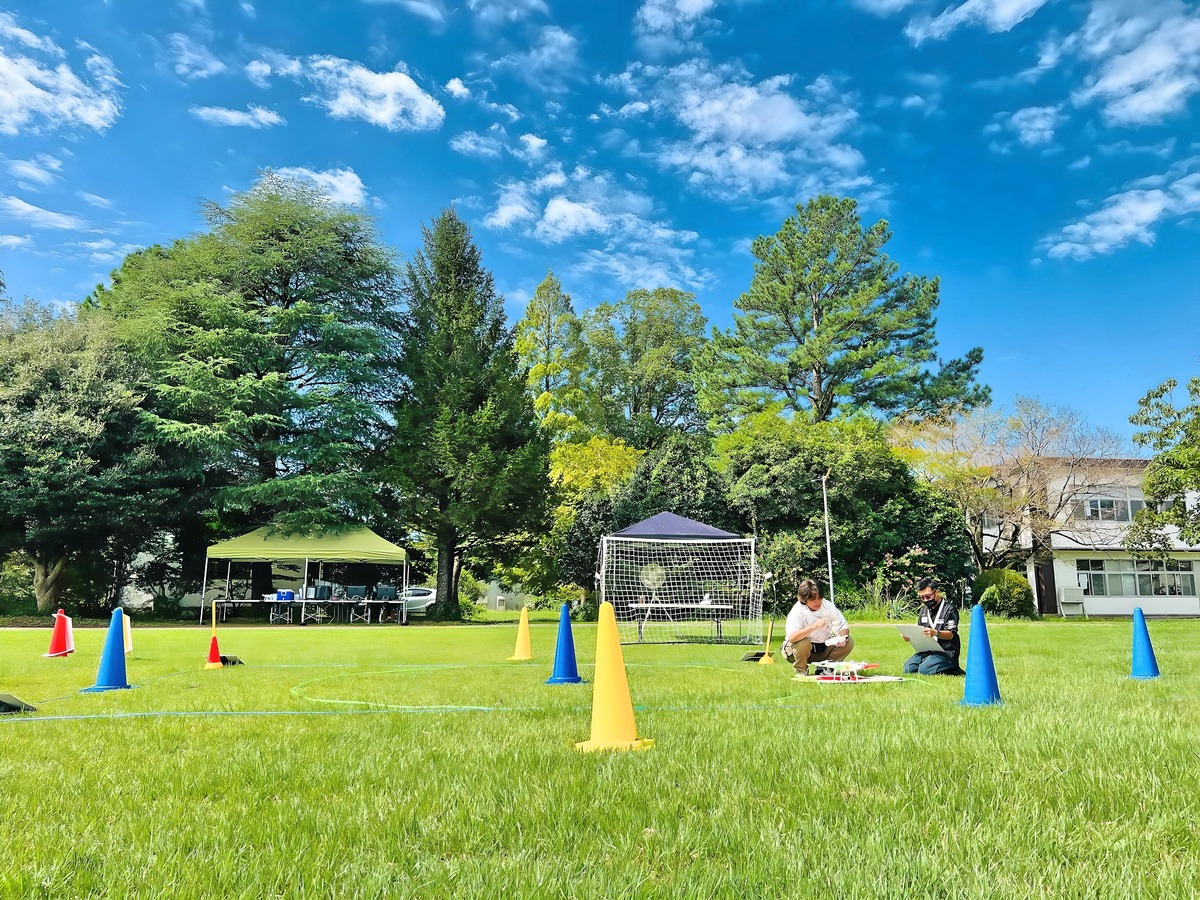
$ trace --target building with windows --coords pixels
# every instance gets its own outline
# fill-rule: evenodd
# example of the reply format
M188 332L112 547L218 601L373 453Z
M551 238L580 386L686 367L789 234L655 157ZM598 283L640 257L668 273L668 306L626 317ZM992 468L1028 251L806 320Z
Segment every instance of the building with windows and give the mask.
M1147 616L1200 616L1200 599L1196 576L1200 568L1200 546L1188 546L1168 532L1169 551L1164 558L1138 559L1126 546L1127 531L1136 514L1148 504L1141 490L1147 459L1089 460L1086 468L1075 461L1062 460L1055 474L1055 460L1044 460L1048 473L1040 487L1049 497L1044 507L1052 511L1049 524L1041 528L1026 527L1017 539L1027 552L1026 573L1034 589L1037 605L1042 614L1125 616L1139 606ZM998 530L993 540L1003 537Z

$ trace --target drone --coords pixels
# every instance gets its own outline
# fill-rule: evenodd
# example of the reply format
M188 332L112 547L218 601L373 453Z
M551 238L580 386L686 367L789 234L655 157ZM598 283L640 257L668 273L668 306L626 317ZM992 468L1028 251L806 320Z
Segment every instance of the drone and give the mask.
M901 677L863 674L868 671L878 669L879 665L875 663L848 661L822 661L811 664L815 670L814 679L820 682L849 683L858 683L888 681L903 681Z

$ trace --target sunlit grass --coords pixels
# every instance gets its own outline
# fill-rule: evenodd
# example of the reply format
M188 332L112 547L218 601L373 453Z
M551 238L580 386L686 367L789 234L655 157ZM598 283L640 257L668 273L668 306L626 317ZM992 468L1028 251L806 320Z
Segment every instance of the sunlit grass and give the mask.
M1164 678L1152 683L1128 680L1130 625L1126 622L992 624L989 628L1004 706L961 708L962 679L918 679L899 684L835 686L790 681L788 667L741 663L742 647L694 645L623 648L639 734L656 740L648 752L577 754L572 745L589 734L591 685L547 686L556 630L552 623L533 626L534 663L508 663L516 627L226 628L220 634L222 651L244 657L247 666L205 672L208 629L135 629L129 691L78 694L94 681L104 630L78 631L74 657L46 660L49 629L0 631L0 689L39 706L36 715L0 718L1 845L11 850L0 875L0 894L11 896L677 896L981 897L1192 896L1200 889L1200 842L1193 836L1200 799L1200 623L1156 621L1150 625ZM876 660L897 674L907 649L893 628L855 625L856 658ZM595 626L575 626L581 675L591 679Z

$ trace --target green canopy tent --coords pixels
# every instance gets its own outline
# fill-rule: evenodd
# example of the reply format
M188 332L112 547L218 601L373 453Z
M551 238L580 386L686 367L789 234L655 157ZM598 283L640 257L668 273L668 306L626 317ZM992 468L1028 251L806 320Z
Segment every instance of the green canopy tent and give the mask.
M213 560L227 560L226 593L228 597L232 562L246 562L305 561L304 578L301 599L307 596L308 561L313 560L324 562L356 562L404 565L403 585L407 586L407 555L404 549L382 538L365 526L334 533L288 534L267 526L238 537L208 547L201 589L200 620L202 625L207 587L208 563Z

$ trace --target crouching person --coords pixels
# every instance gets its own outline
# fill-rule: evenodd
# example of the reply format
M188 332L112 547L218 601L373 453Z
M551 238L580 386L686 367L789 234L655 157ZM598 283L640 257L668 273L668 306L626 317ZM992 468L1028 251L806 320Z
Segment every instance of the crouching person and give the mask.
M959 664L960 644L958 611L952 602L942 597L933 578L925 578L918 581L917 592L922 605L918 613L917 625L922 627L925 635L936 639L941 647L941 652L928 651L914 654L904 664L903 671L907 674L938 675L965 675Z
M807 579L798 586L798 599L786 618L786 637L783 647L783 655L794 667L797 676L808 676L808 664L826 661L840 661L847 658L854 646L853 638L849 634L849 626L845 618L832 602L823 598L820 587L815 581Z

